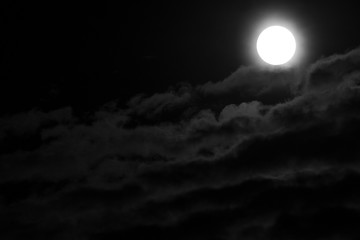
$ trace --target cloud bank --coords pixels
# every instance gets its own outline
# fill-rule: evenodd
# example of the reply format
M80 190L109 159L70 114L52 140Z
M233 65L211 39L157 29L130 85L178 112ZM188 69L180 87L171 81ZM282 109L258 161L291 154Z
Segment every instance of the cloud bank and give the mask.
M166 92L149 96L139 95L130 100L126 109L119 109L114 102L95 112L85 121L74 116L70 107L49 112L35 110L5 117L0 120L1 159L0 163L1 235L4 239L34 238L39 239L144 239L148 237L159 239L317 239L329 238L352 239L360 237L356 224L360 220L359 187L360 181L359 160L360 112L360 50L356 49L344 54L320 59L302 71L261 69L254 67L241 67L224 81L207 83L199 86L181 85Z

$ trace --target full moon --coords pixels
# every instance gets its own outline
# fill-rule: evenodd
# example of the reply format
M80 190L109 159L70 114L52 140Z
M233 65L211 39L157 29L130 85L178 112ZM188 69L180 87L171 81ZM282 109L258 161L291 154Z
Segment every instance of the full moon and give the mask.
M286 63L291 60L295 53L296 49L296 42L294 37L292 33L287 29L281 26L271 26L262 31L258 38L257 43L257 51L262 60L269 64L274 65L281 65Z

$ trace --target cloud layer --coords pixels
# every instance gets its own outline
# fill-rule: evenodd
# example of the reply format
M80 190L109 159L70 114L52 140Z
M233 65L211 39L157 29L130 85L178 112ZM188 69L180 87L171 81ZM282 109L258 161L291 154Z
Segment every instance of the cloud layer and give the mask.
M119 109L114 102L94 113L85 121L74 116L70 108L47 112L36 110L5 117L0 120L1 159L0 164L1 234L4 239L34 238L39 239L143 239L147 237L162 239L313 239L333 238L350 239L358 238L360 234L355 225L360 219L359 191L360 177L358 160L360 153L357 139L360 134L360 73L360 50L356 49L342 55L336 55L321 59L302 71L261 69L254 67L241 67L225 80L216 83L210 82L199 86L181 85L166 92L147 96L139 95L130 100L126 109Z

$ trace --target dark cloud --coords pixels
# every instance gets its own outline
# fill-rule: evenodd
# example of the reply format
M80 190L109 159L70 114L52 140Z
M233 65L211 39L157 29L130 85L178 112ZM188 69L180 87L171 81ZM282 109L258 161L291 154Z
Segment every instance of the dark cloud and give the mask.
M232 104L238 104L255 101L259 101L265 104L275 104L290 99L295 95L301 76L298 70L290 69L270 69L255 67L241 67L227 78L219 82L210 82L194 87L182 83L178 88L172 89L164 93L158 93L148 97L139 95L130 100L128 104L129 108L127 113L132 117L127 120L126 126L131 128L140 124L157 124L161 121L174 122L178 122L182 120L188 120L204 109L210 109L218 113L224 108Z
M51 128L59 124L66 124L70 125L75 120L72 116L71 109L69 108L65 108L46 113L38 110L34 110L27 112L1 118L0 121L0 142L2 146L1 153L5 153L14 151L20 148L24 150L30 150L35 149L41 145L45 141L50 139L42 139L39 132L43 129Z
M43 239L140 239L146 238L169 239L314 239L334 237L352 239L358 238L360 234L355 225L359 220L360 174L358 161L360 154L357 139L360 133L359 49L319 60L303 71L288 69L276 70L241 67L224 81L196 86L181 85L164 93L133 98L126 109L118 109L114 102L94 112L86 122L74 116L70 108L47 112L33 111L1 118L0 140L2 144L0 167L1 234L4 239L32 238Z
M293 69L272 69L253 67L241 67L223 81L214 83L210 82L198 87L200 91L206 95L215 96L219 96L219 98L223 98L230 94L231 95L237 95L236 97L237 101L244 101L259 100L265 103L271 103L273 104L293 96L293 91L299 80L299 74Z
M342 55L336 55L316 61L310 68L309 67L306 84L307 90L315 89L319 89L323 88L325 90L332 87L336 87L348 78L354 77L358 78L360 63L360 49L356 49Z
M194 92L190 86L183 84L176 89L163 93L158 93L148 97L142 96L144 95L139 95L133 98L128 102L129 110L129 114L134 118L138 118L143 125L145 120L152 122L161 119L166 120L170 120L176 117L179 117L178 111L184 111L187 106L191 103Z

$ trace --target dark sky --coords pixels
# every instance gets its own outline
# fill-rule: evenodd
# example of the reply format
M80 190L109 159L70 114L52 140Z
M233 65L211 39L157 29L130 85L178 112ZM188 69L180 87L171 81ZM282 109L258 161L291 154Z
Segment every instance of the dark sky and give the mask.
M326 1L321 2L287 1L133 1L121 3L56 3L36 4L29 2L9 1L1 4L3 22L1 50L2 108L6 112L31 109L35 106L48 109L70 105L80 112L91 110L111 100L117 99L123 103L130 99L134 94L162 92L180 82L185 82L195 85L211 81L220 81L236 70L239 66L252 64L248 49L254 45L251 38L258 24L274 16L293 23L306 42L307 63L320 57L343 52L357 46L360 39L357 30L357 9L355 5L346 2ZM10 98L11 105L7 104Z
M1 1L0 132L0 239L75 239L240 240L275 240L360 239L360 144L360 37L358 25L360 21L357 5L349 1L222 1L125 1L92 3L58 2L39 3L15 1ZM275 20L291 28L298 40L297 60L288 67L272 67L261 64L255 52L255 40L262 28Z

